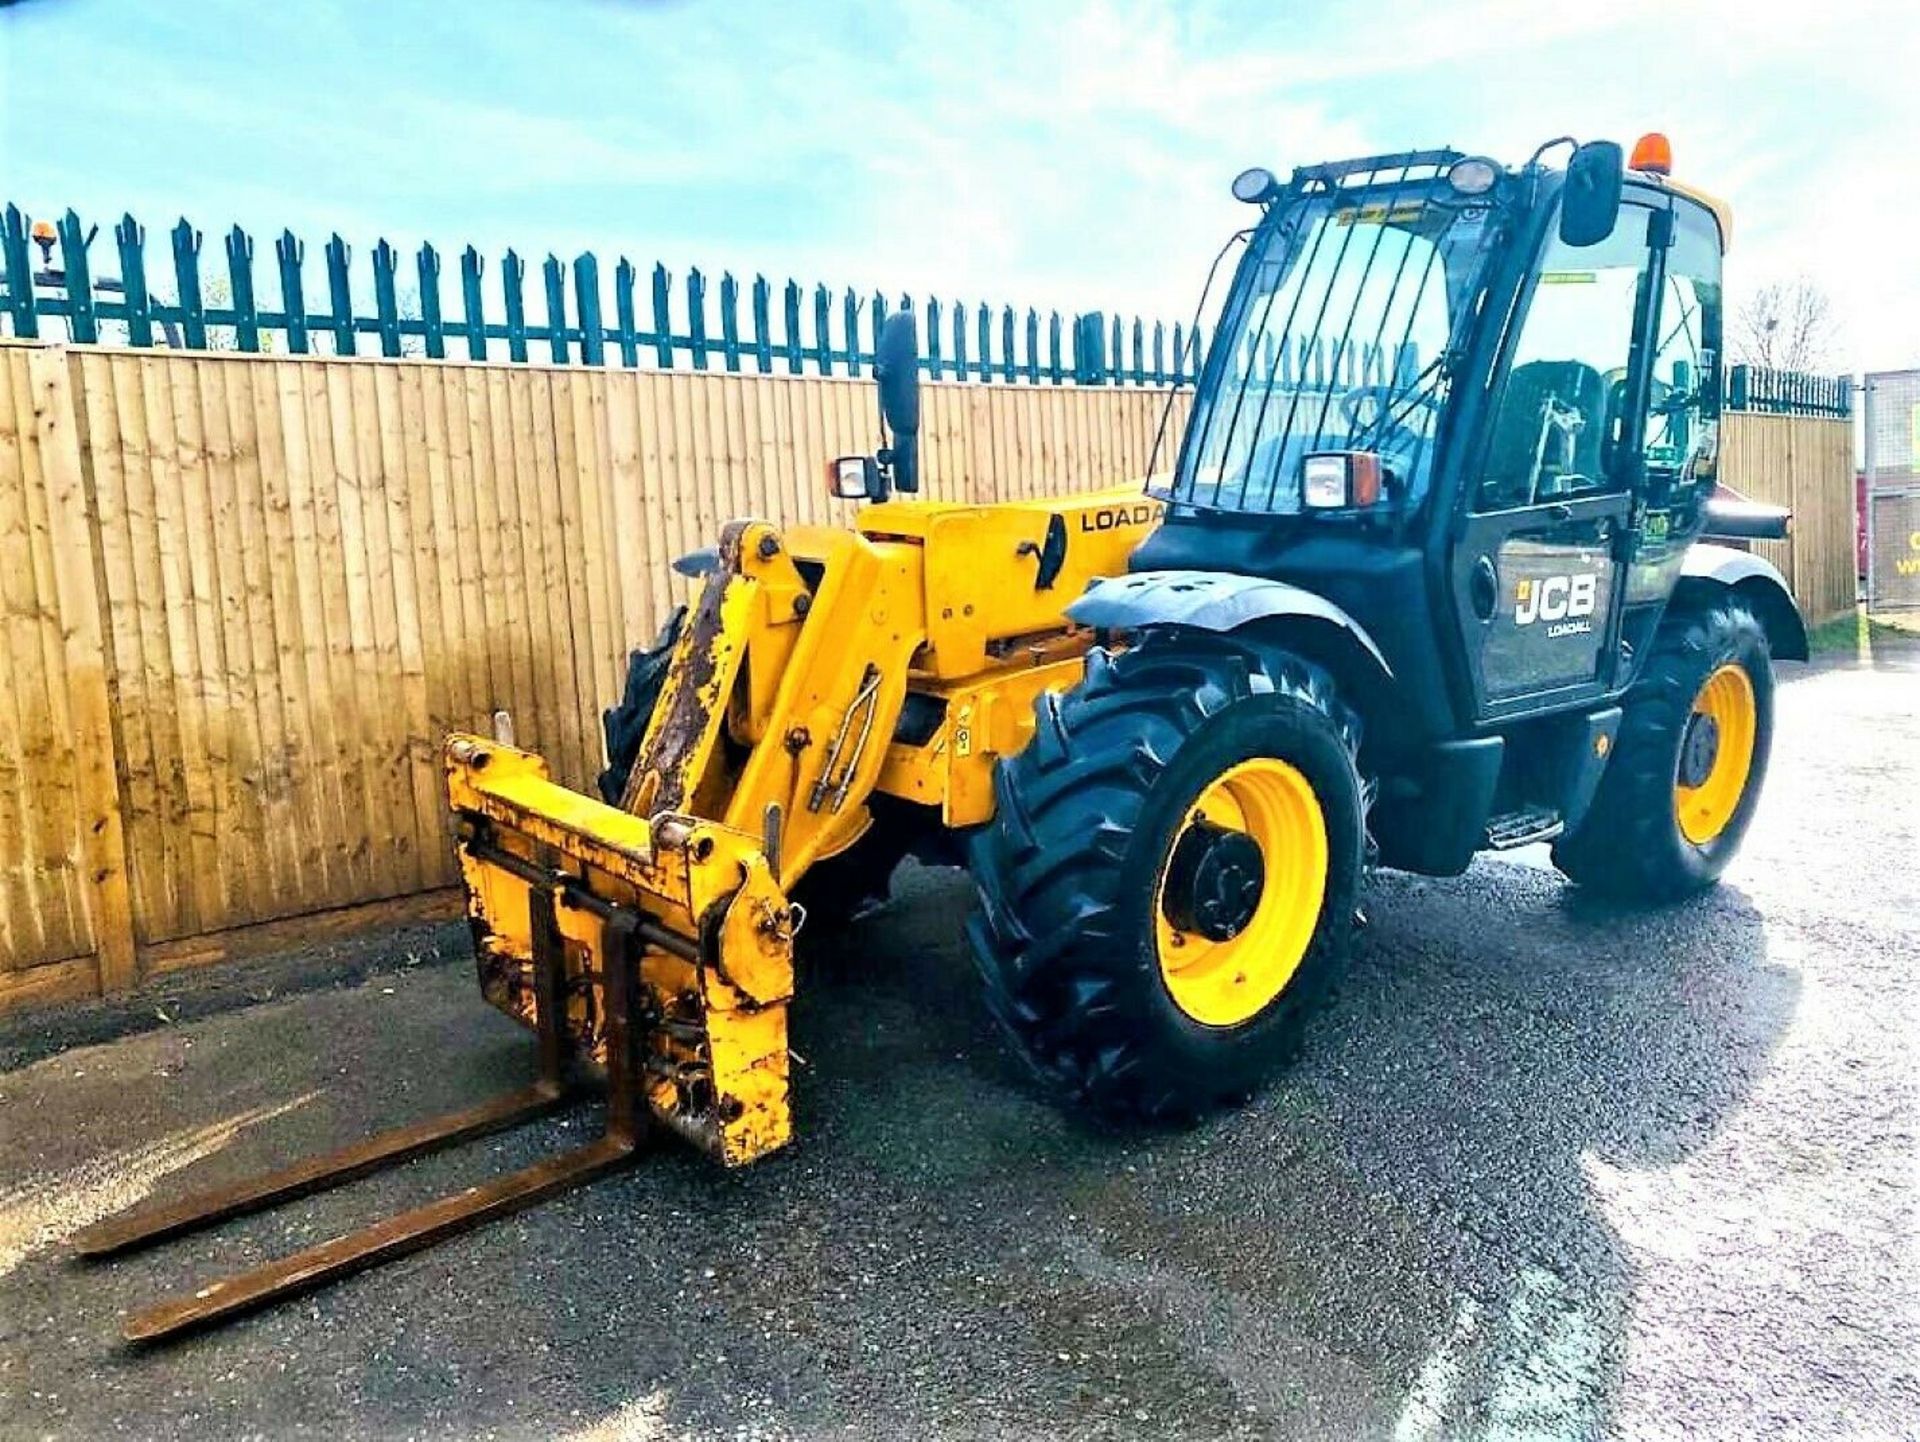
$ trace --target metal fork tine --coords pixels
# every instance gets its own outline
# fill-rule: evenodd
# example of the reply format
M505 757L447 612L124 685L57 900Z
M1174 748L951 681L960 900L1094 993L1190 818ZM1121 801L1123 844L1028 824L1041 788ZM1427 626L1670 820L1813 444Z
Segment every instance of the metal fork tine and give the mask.
M104 1257L154 1243L350 1182L382 1168L525 1122L557 1109L569 1099L565 1087L545 1080L465 1110L385 1132L328 1154L308 1158L282 1169L172 1203L125 1213L86 1227L73 1238L73 1248L83 1256Z
M127 1318L122 1333L130 1343L153 1342L308 1290L397 1258L484 1223L511 1214L624 1165L635 1154L635 1144L628 1136L608 1135L591 1144L299 1252L249 1272L218 1280L189 1294L145 1309Z
M636 975L641 951L636 917L620 911L609 920L603 969L608 1106L605 1135L596 1141L237 1275L216 1280L188 1294L147 1308L126 1318L122 1333L130 1343L154 1342L291 1296L411 1253L601 1176L630 1162L647 1133L637 1056ZM553 889L542 886L529 894L543 1077L533 1088L451 1116L384 1134L367 1142L171 1208L109 1221L81 1234L81 1249L97 1254L153 1240L365 1174L383 1165L550 1110L566 1100L562 978L564 948Z

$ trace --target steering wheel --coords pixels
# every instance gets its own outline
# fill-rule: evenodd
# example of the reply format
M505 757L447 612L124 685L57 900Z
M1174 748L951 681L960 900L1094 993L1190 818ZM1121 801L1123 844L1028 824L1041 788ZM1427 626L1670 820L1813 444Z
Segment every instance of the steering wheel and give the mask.
M1409 391L1392 386L1369 385L1350 388L1341 397L1340 406L1351 439L1369 433L1379 433L1378 450L1415 450L1425 439L1421 431L1409 422L1420 411L1435 412L1439 406L1432 390Z

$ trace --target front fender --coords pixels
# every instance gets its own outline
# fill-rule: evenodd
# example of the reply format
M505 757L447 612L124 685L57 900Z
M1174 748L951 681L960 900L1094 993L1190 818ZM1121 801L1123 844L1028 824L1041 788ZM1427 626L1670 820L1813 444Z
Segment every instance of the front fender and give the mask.
M1748 551L1707 542L1695 542L1685 554L1676 602L1685 592L1724 587L1749 604L1767 632L1772 654L1777 658L1807 661L1809 649L1806 625L1784 577L1769 561Z
M1070 620L1098 629L1132 630L1151 625L1179 625L1219 633L1231 632L1252 622L1278 618L1303 619L1335 627L1371 657L1382 677L1390 679L1393 671L1375 641L1349 613L1314 592L1283 582L1235 574L1181 570L1145 571L1097 580L1066 609Z

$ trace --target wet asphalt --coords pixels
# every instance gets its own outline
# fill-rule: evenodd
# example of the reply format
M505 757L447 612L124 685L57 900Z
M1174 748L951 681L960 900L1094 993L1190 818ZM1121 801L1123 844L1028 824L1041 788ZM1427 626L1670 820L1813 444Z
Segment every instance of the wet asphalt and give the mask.
M981 1010L960 935L968 888L958 873L903 869L891 905L858 923L850 974L815 984L796 1006L798 1144L785 1156L732 1176L678 1149L536 1210L181 1345L135 1353L115 1340L119 1312L589 1138L592 1107L108 1266L75 1264L59 1238L127 1200L182 1194L523 1082L533 1071L526 1037L479 1002L455 932L410 937L345 984L67 1049L0 1074L0 1431L6 1437L1494 1437L1915 1437L1920 1423L1920 655L1873 667L1784 668L1774 769L1746 851L1713 894L1648 915L1590 904L1532 855L1481 863L1457 881L1379 875L1351 979L1295 1070L1245 1109L1188 1132L1114 1135L1091 1129L1032 1092ZM16 1060L87 1024L70 1016L8 1025Z

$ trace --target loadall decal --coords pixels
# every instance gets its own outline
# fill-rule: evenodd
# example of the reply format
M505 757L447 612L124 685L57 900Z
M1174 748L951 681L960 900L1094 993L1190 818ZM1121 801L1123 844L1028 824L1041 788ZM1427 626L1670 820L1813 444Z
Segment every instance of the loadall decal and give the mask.
M1143 501L1138 503L1107 506L1080 512L1079 527L1082 532L1105 531L1130 526L1146 526L1156 522L1161 508L1157 502Z

